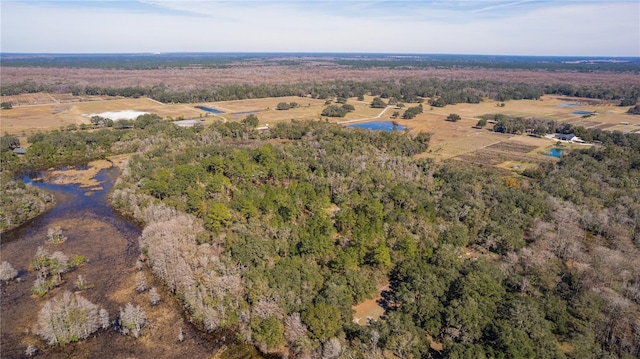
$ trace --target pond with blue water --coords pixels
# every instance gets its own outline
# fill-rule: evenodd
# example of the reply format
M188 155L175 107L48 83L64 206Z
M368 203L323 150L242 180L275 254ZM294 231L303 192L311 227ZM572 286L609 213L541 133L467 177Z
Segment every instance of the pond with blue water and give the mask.
M360 123L348 125L349 128L362 128L370 130L393 131L397 131L404 130L407 128L401 125L395 124L391 121L376 121L372 122Z
M567 151L565 149L555 148L551 148L548 153L543 154L546 156L549 156L559 158L562 156L563 152Z
M208 107L202 106L195 106L195 107L204 111L216 114L220 114L224 113L223 111Z
M586 111L573 111L572 114L585 115L595 115L595 113L594 112Z

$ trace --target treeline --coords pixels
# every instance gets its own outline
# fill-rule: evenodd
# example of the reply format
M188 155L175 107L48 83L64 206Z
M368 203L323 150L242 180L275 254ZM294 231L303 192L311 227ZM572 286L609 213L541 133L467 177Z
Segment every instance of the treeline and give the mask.
M54 196L39 189L32 186L26 186L22 181L13 179L13 174L3 170L0 174L0 182L2 193L0 197L0 232L13 228L40 214L53 205L54 201Z
M337 58L334 63L355 68L380 68L403 69L429 68L448 69L466 68L489 69L518 69L533 70L592 72L596 71L627 72L640 73L640 62L635 58L626 58L621 61L609 61L605 58L589 60L584 58L556 57L504 56L460 55L412 55L410 56L395 57L389 56L385 57L363 56L357 59L349 58Z
M169 53L167 54L4 54L0 56L3 66L14 67L38 67L61 68L87 68L110 69L142 70L172 68L196 67L222 68L227 67L233 62L247 59L256 56L251 54L200 53Z
M22 67L87 68L120 69L158 69L167 68L212 67L221 68L236 65L248 60L257 61L264 65L298 66L311 62L321 62L327 65L337 65L355 68L380 68L403 69L427 68L452 69L460 68L497 69L534 69L552 71L571 71L588 72L599 71L622 72L640 72L640 63L634 57L615 58L615 62L608 58L517 56L449 55L432 54L428 55L408 55L402 56L378 54L318 54L314 55L291 53L287 54L251 53L165 53L163 54L5 54L1 55L3 66Z
M5 146L2 150L0 167L3 171L38 170L49 168L55 166L83 164L96 159L103 159L111 155L134 152L146 146L145 134L154 133L164 133L177 137L184 129L178 127L154 114L140 115L136 120L124 120L114 122L113 126L114 130L104 128L91 131L78 131L74 126L63 131L55 130L48 133L39 132L27 137L27 141L31 144L24 156L17 156L10 151L13 145ZM16 136L6 135L2 137L3 143L9 141L14 144L16 140L10 140Z
M334 81L321 83L209 86L188 90L175 90L163 85L148 87L103 88L94 86L60 85L51 85L37 84L32 81L0 86L0 92L4 95L15 95L23 93L48 92L70 92L75 95L123 96L136 98L145 96L164 103L189 103L236 100L258 98L296 96L317 98L319 99L361 97L368 94L395 102L417 103L429 97L431 105L439 107L459 103L478 103L485 97L501 101L527 99L538 99L545 94L554 94L610 100L619 100L621 105L634 105L640 95L640 87L614 86L535 85L481 80L472 81L429 79L424 80L403 79L395 82L383 81Z

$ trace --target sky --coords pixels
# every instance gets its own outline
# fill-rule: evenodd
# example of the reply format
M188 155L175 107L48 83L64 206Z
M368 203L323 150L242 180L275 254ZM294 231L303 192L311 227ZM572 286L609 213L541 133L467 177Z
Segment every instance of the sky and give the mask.
M640 57L640 1L548 0L402 1L376 1L354 0L330 1L306 0L272 1L146 0L76 1L0 0L0 53L125 53L170 52L313 52L443 54L522 55L557 56L625 56Z

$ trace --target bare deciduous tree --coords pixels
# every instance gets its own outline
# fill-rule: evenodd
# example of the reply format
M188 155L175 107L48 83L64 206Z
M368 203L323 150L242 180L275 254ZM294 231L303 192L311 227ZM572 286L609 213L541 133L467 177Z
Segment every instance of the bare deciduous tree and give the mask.
M335 337L333 337L328 341L324 344L323 348L322 355L323 358L334 359L339 357L342 352L342 346L339 339Z
M146 277L143 272L138 272L136 275L136 290L139 292L143 292L147 290L148 288Z
M60 345L86 338L98 329L100 325L98 311L98 307L80 295L66 291L61 295L57 296L45 304L38 314L37 333L51 345Z
M151 305L156 305L159 303L161 299L159 294L156 288L154 287L152 287L149 292L149 297Z
M17 277L18 273L11 265L11 264L6 261L3 261L0 265L0 281L4 281L7 282Z
M103 308L99 310L99 319L102 329L107 329L110 325L109 314L107 310Z
M285 321L285 338L288 343L294 343L300 339L305 337L307 332L307 328L303 323L301 319L300 313L295 312L288 316Z
M83 275L79 274L77 277L75 284L76 289L82 291L93 287L94 286L88 283Z
M68 260L67 256L63 252L57 251L50 256L49 261L49 265L51 272L57 276L57 283L61 282L61 274L67 271L69 267Z
M185 341L184 340L184 333L182 327L180 327L178 331L178 338L177 338L179 342Z
M36 346L32 345L28 345L25 351L25 356L30 357L32 357L36 355L38 351L38 349Z
M142 329L147 325L147 319L145 311L138 305L135 306L130 302L126 304L124 309L120 308L120 321L121 333L127 336L130 332L136 338L143 334Z

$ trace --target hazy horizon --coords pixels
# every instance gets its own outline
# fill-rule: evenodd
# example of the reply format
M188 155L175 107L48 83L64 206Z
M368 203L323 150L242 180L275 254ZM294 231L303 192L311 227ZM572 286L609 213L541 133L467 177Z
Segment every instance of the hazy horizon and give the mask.
M317 56L358 57L358 56L375 58L376 57L426 57L431 56L438 57L442 56L461 57L488 57L507 58L511 57L520 58L547 58L570 59L600 60L613 59L636 59L640 60L640 56L574 55L523 55L501 54L442 53L396 53L374 52L294 52L266 52L244 51L226 52L222 51L218 52L210 51L150 52L8 52L0 51L0 56L12 56L10 55L25 56L106 56L129 55L142 56L147 55L151 56L160 55L232 55L281 56L306 56L313 57Z
M1 33L0 53L68 54L220 53L307 53L457 55L592 57L640 57L640 2L632 0L612 1L579 0L545 1L530 0L510 1L350 1L179 1L157 0L125 1L64 1L4 0L0 3Z

